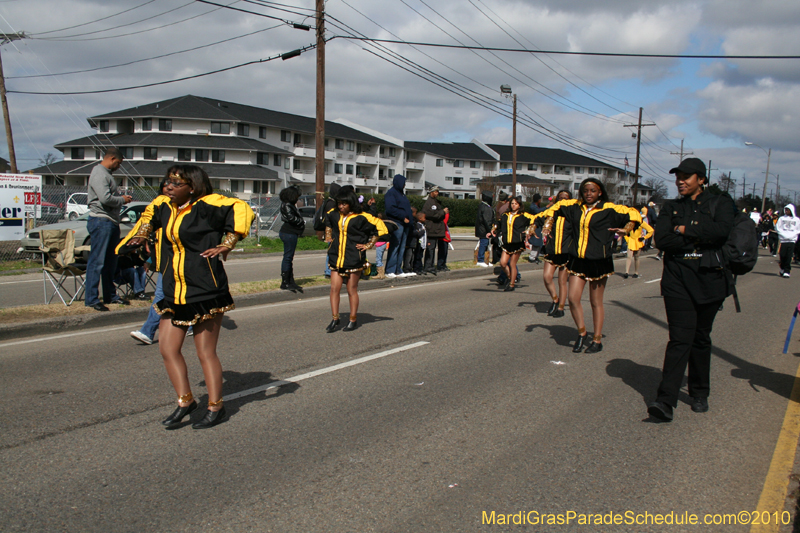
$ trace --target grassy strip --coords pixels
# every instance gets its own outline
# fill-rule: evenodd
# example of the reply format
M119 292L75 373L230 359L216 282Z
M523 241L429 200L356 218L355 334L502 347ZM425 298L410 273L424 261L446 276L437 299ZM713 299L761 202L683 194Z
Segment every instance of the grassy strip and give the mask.
M87 307L81 301L69 306L65 306L59 302L48 305L35 305L5 308L0 309L0 324L10 324L56 317L70 317L97 313L97 311ZM280 280L275 279L252 282L232 283L228 286L232 296L237 296L261 293L280 289ZM331 282L323 276L309 276L295 279L299 285L305 288L323 285L327 285ZM142 308L142 321L145 313L151 302L132 300L129 306L109 305L111 313L131 308ZM477 268L471 260L448 263L448 267L452 270L457 270L471 268Z
M0 262L0 275L10 275L20 273L27 273L19 271L26 269L41 268L41 261L20 260L18 261L10 261Z

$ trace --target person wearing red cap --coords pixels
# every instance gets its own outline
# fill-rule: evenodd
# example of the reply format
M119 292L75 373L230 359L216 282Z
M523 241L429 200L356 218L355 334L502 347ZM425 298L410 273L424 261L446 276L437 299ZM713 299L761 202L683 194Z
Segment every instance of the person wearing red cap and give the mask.
M692 411L699 413L708 411L708 398L710 390L711 331L715 317L725 298L733 292L733 278L721 262L722 254L721 250L733 227L736 208L732 199L727 194L715 195L705 189L708 182L705 164L697 158L687 158L669 172L674 175L681 199L666 201L656 221L655 234L656 246L664 252L661 292L665 305L669 332L660 382L655 401L648 405L648 414L657 421L670 422L673 418L673 410L677 405L684 374L688 365L688 388Z

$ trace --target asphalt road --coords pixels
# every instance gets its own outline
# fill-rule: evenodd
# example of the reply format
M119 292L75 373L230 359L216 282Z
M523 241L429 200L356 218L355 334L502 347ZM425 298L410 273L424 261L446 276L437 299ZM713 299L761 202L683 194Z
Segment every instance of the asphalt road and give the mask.
M174 397L156 347L137 345L127 334L138 324L0 344L0 397L6 407L0 434L0 505L3 531L274 532L459 532L520 530L519 526L486 525L485 518L518 512L559 513L735 513L755 510L766 477L798 368L800 345L795 339L788 355L781 355L784 333L798 294L798 278L778 278L770 257L763 257L756 270L740 280L741 315L728 300L715 325L710 412L698 415L681 402L670 425L648 422L645 403L653 399L667 337L658 281L661 263L644 258L641 279L612 278L607 288L604 351L596 355L573 354L569 346L576 332L569 316L555 320L544 315L548 304L539 271L525 273L520 288L509 294L495 289L488 276L368 291L361 295L360 330L324 334L330 315L327 297L238 309L226 316L219 347L228 395L245 391L244 397L225 401L231 419L210 431L164 430L159 422L173 409ZM528 526L527 531L749 531L749 526L579 525ZM202 375L190 341L184 348L196 396L203 396ZM281 381L293 382L254 394L246 391Z
M280 279L282 254L269 254L239 258L236 253L231 253L226 264L226 271L232 283L257 281L269 279ZM42 273L33 273L0 277L0 308L39 304L45 303ZM312 253L299 253L295 256L294 263L295 278L323 274L325 260L323 251ZM448 252L448 261L472 260L477 240L459 240L453 242L454 249ZM48 283L48 299L52 293L52 288ZM66 287L72 289L72 283L68 281ZM152 294L154 288L148 288L148 294ZM374 260L374 250L370 255L370 259ZM59 302L57 295L52 301Z

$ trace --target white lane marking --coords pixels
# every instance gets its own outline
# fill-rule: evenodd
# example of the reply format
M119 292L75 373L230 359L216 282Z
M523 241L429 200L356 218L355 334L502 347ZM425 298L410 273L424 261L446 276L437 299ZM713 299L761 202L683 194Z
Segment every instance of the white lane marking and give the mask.
M326 374L388 356L394 354L429 344L428 340L414 343L342 363L310 372L291 377L264 385L224 396L223 400L228 401L251 395L287 384L292 383Z
M0 348L31 343L49 341L86 335L96 334L98 331L112 331L130 328L135 328L141 325L141 322L140 322L114 327L106 327L72 333L24 340L0 344Z
M659 278L657 279L645 282L646 284L653 283L661 281L661 278Z

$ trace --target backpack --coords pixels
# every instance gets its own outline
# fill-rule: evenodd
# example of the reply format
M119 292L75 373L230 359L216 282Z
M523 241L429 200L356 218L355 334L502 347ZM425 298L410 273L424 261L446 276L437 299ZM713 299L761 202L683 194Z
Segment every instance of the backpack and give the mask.
M326 215L325 207L327 200L322 202L320 207L315 211L313 219L313 229L316 231L325 231L326 227L325 221Z
M726 241L722 247L723 258L726 268L736 276L740 276L749 273L755 267L758 257L758 241L755 223L750 217L737 209L734 219L733 227ZM717 196L709 205L712 218L715 214L715 207L721 197Z

